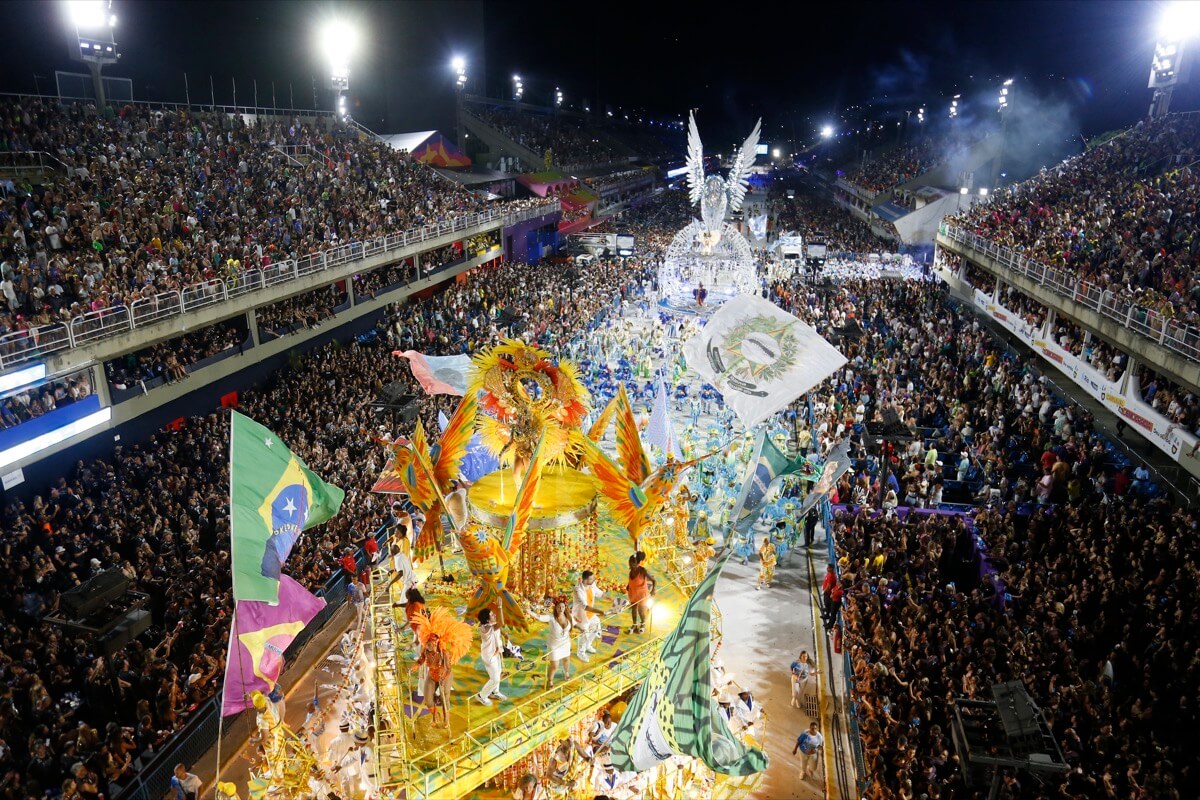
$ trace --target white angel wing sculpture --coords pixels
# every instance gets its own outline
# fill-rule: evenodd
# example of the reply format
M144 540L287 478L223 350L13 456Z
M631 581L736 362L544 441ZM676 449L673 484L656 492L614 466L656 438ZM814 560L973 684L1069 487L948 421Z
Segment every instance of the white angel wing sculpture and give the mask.
M729 208L730 213L740 211L748 186L748 177L755 160L761 127L761 117L752 131L734 158L727 180L729 199Z
M701 199L701 194L705 179L704 172L703 149L697 125L694 116L694 111L689 111L689 128L687 150L686 173L691 205L697 205Z

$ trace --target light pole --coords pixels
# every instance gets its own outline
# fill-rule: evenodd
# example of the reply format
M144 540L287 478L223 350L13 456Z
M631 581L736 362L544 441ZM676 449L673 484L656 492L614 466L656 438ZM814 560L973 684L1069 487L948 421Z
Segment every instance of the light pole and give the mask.
M961 99L961 95L957 94L953 96L949 111L949 118L953 119L957 118L959 101Z
M462 96L467 82L466 67L466 60L461 56L454 56L451 61L451 66L456 74L455 88L456 92L456 142L460 150L465 151L462 139Z
M523 95L524 88L522 80L519 75L514 74L512 79L513 85L513 100L519 103Z
M1010 78L1003 82L998 98L998 112L1001 118L1001 135L998 153L993 163L991 182L993 186L997 186L1002 166L1002 162L1006 146L1007 128L1012 99L1014 79Z
M357 47L358 41L357 31L344 20L336 19L326 22L321 31L321 48L329 66L330 84L336 95L335 108L340 119L345 123L349 118L347 95L350 83L350 59Z
M103 66L117 63L121 56L115 41L114 31L117 20L111 9L111 0L69 0L66 5L69 18L75 30L76 42L76 52L80 60L88 66L92 78L97 107L102 109L106 102L102 74Z
M1174 87L1187 82L1191 64L1187 58L1188 43L1200 30L1200 7L1191 2L1176 2L1166 7L1160 22L1159 33L1152 60L1148 85L1154 92L1149 114L1152 119L1157 119L1168 114Z

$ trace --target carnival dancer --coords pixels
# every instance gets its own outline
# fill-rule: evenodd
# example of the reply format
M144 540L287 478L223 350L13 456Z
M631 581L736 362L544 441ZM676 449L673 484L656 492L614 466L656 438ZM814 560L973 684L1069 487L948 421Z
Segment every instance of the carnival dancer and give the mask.
M503 667L502 656L502 636L498 625L494 623L491 608L484 608L477 614L480 625L480 654L488 679L475 698L481 705L490 706L492 699L503 700L508 698L499 691Z
M642 633L645 627L647 611L653 590L653 580L643 565L646 556L643 551L638 551L629 557L629 575L626 588L626 592L631 614L631 626L628 632L635 634Z
M600 619L598 615L602 611L596 605L604 593L595 583L595 576L592 570L584 570L578 583L574 588L572 614L575 624L581 631L578 641L578 655L582 661L588 661L591 653L595 653L594 643L600 632Z
M565 597L560 596L553 599L551 605L551 614L532 614L535 619L548 623L547 642L547 664L546 687L551 688L561 665L565 678L570 678L570 634L573 624Z
M430 709L435 727L448 726L448 708L453 666L468 652L473 638L470 626L454 617L448 609L436 608L427 613L419 612L413 615L412 622L421 648L417 663L412 669L415 673L421 666L426 667L423 690L423 698L426 706ZM444 717L439 724L439 711L443 712Z
M584 758L577 745L572 739L568 738L559 743L547 764L547 784L552 797L571 798L575 788L584 771Z
M760 562L760 567L756 589L769 588L774 577L776 562L776 549L769 536L765 534L758 551Z
M608 753L611 745L612 737L616 730L617 725L613 718L610 710L605 709L598 720L593 724L588 733L588 744L585 749L589 752L589 757L599 756Z

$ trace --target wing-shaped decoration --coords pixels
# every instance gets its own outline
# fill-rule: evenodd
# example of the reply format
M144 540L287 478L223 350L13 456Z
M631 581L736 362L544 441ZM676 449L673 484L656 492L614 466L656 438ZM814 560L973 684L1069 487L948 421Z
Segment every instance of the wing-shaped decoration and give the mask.
M512 511L507 524L502 544L512 560L523 544L540 482L541 473L545 466L542 455L545 438L544 433L534 450L529 468L523 478L515 499Z
M588 432L588 438L594 442L600 442L603 438L607 430L607 428L616 411L616 397L613 397L604 408L591 427Z
M647 478L650 472L650 463L641 442L636 420L624 384L620 384L616 398L616 447L619 461L628 480L639 485Z
M579 439L584 455L584 459L596 480L598 489L608 502L610 510L617 523L631 532L637 528L642 509L646 505L647 499L640 486L628 480L620 466L607 455L598 445L582 435Z
M761 129L761 117L755 127L738 152L734 160L729 173L727 182L729 194L729 208L730 213L740 211L748 186L748 177L754 162Z
M686 171L690 201L694 206L700 202L704 178L703 148L698 129L694 116L694 111L689 111L689 127L687 151Z
M464 396L442 434L433 472L439 487L443 493L450 492L450 482L460 477L459 471L473 433L473 426L477 411L477 399L475 394L469 394Z
M393 468L398 475L409 495L411 502L422 511L426 511L437 502L437 492L432 475L432 466L429 462L429 450L423 427L419 421L412 442L405 445L395 444Z

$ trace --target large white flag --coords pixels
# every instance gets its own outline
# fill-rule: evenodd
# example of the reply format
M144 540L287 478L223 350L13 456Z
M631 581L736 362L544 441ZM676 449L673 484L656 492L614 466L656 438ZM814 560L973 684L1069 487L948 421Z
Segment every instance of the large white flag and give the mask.
M667 390L660 377L658 384L656 395L644 437L646 443L657 447L664 457L669 454L674 456L678 460L682 460L683 456L669 417Z
M847 362L845 356L819 335L815 329L766 300L754 295L741 295L728 301L717 310L699 334L684 345L687 364L721 392L725 401L748 428L758 424L815 386Z

